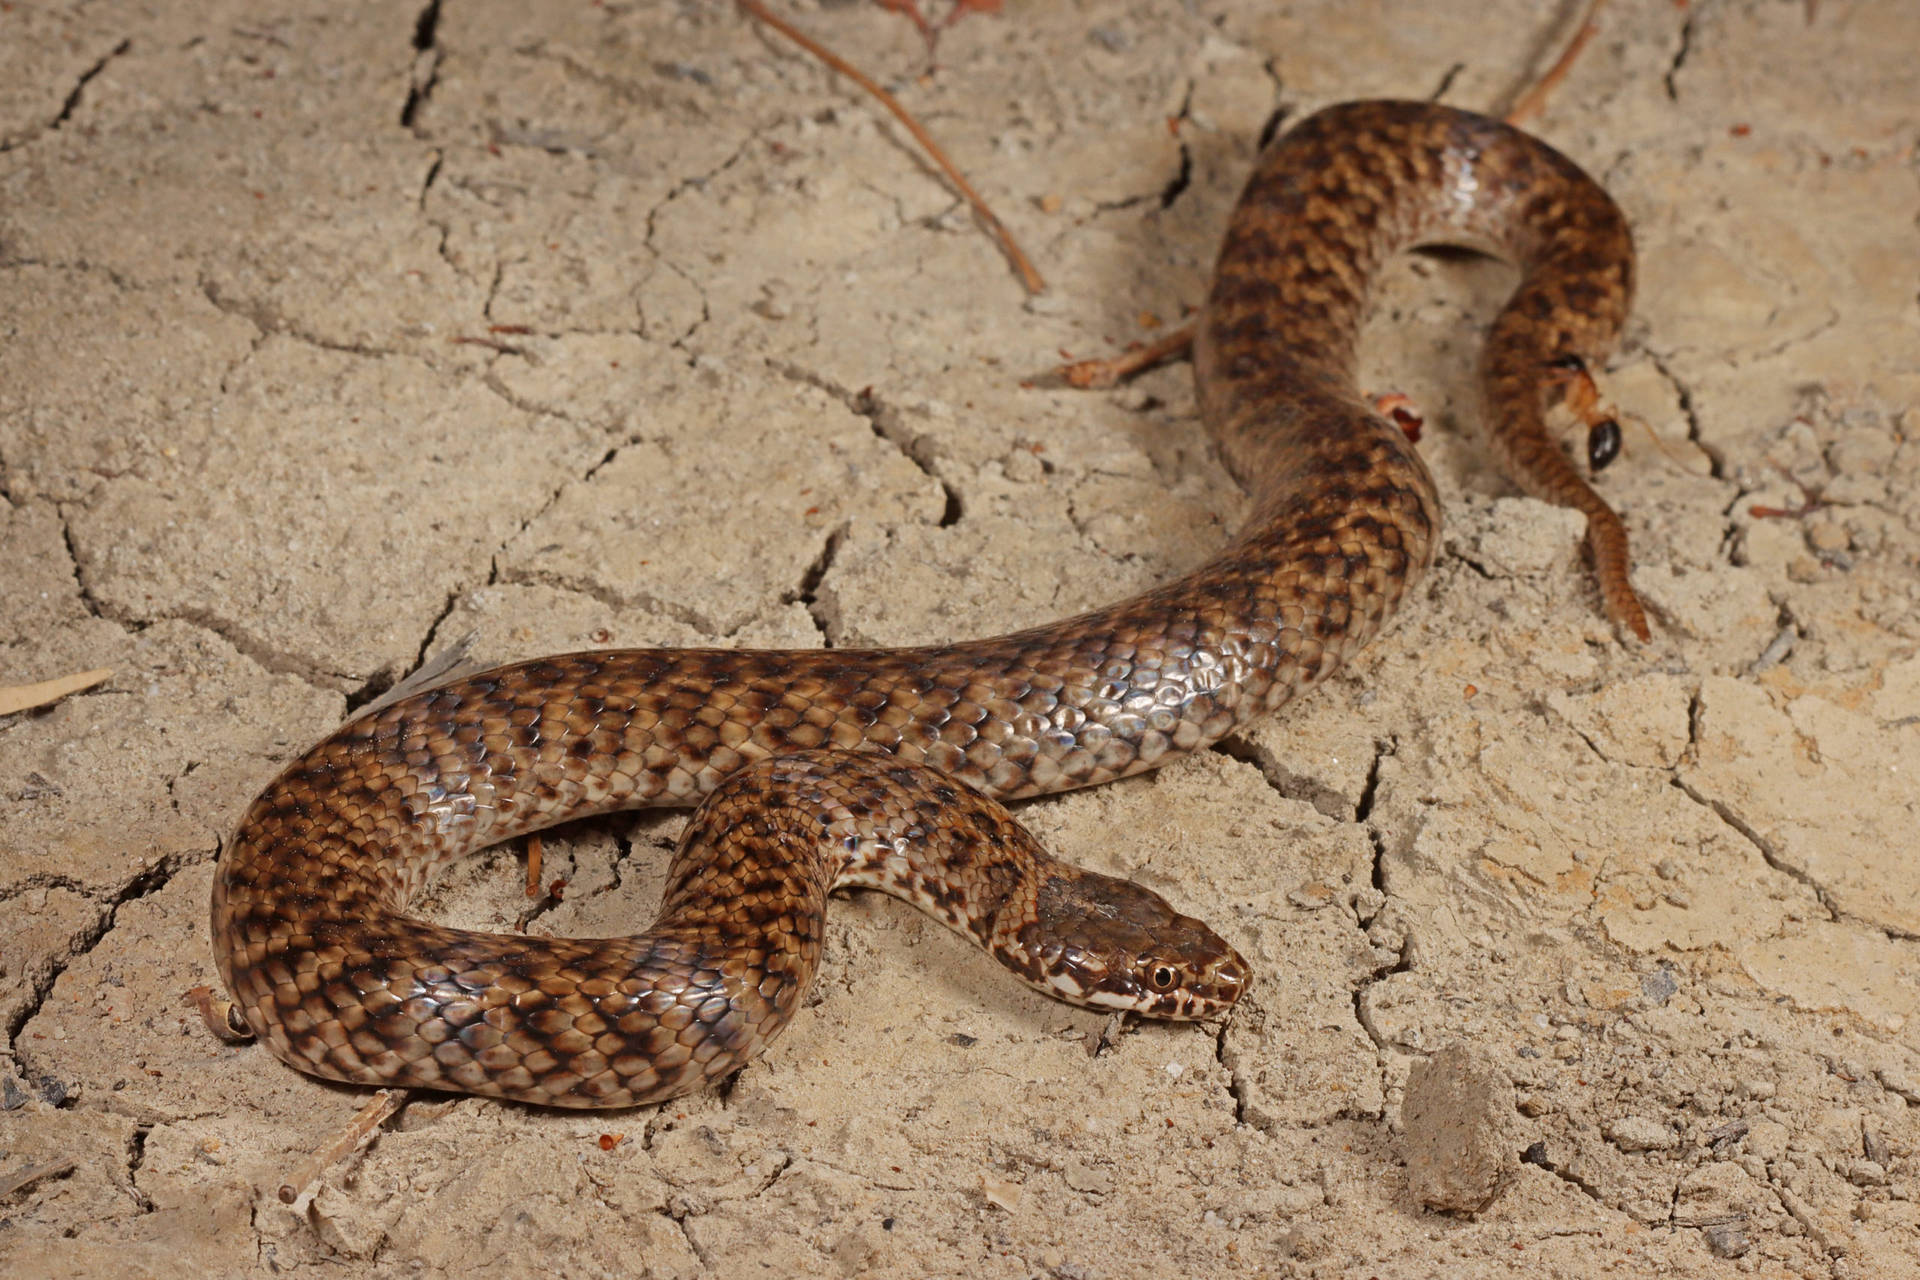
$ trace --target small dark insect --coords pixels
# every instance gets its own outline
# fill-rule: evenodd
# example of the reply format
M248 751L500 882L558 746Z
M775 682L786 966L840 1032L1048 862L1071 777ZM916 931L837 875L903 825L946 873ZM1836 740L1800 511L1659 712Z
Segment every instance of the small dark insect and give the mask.
M1587 445L1588 460L1591 471L1597 473L1610 464L1620 453L1622 441L1620 427L1614 418L1606 418L1593 423L1589 430Z

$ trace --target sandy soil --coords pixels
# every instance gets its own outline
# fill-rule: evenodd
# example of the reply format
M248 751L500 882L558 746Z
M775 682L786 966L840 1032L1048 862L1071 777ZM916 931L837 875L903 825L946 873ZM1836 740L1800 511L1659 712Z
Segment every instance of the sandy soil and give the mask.
M1057 617L1195 564L1234 522L1241 501L1205 444L1184 366L1105 395L1023 387L1061 351L1098 355L1193 304L1263 122L1338 99L1393 93L1497 110L1559 47L1571 5L1333 0L1030 4L952 28L933 73L911 28L867 3L805 6L806 24L898 89L1024 239L1053 288L1030 301L961 205L876 107L721 4L322 4L160 1L0 9L0 686L106 665L110 682L0 729L0 1269L11 1275L697 1275L1900 1276L1920 1269L1920 574L1919 83L1909 0L1623 1L1536 128L1605 179L1637 224L1645 287L1606 389L1637 426L1601 487L1627 516L1658 634L1650 648L1616 641L1579 557L1580 519L1510 495L1473 439L1474 337L1513 277L1497 263L1419 258L1396 266L1366 340L1368 385L1416 397L1451 521L1444 557L1396 630L1284 718L1150 777L1029 805L1023 814L1064 856L1145 881L1222 928L1258 965L1259 984L1228 1028L1124 1026L1044 1000L904 905L867 895L836 905L818 999L724 1094L600 1116L421 1098L292 1208L273 1192L367 1100L211 1039L181 993L212 980L204 914L215 857L246 801L291 754L460 635L487 661L592 645L893 643L969 636ZM449 873L431 909L449 921L559 933L628 932L646 921L677 815L590 822L549 847L565 901L527 906L513 849Z

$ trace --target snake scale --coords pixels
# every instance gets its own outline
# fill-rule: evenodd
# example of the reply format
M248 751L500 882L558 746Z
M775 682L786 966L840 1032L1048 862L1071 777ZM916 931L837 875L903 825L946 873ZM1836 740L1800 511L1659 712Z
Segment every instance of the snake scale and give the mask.
M1634 257L1626 221L1603 190L1560 154L1504 123L1433 104L1364 101L1321 110L1268 146L1233 212L1195 342L1200 412L1253 509L1232 542L1190 574L1103 609L1014 634L923 648L812 651L612 650L538 658L455 680L351 721L286 769L251 805L217 869L211 929L218 969L251 1030L287 1064L333 1080L457 1090L559 1106L618 1106L661 1100L714 1081L745 1064L790 1018L819 960L825 897L843 884L894 891L984 946L1035 987L1081 1003L1169 1017L1213 1017L1239 997L1251 973L1228 944L1148 891L1051 861L998 803L1138 774L1205 747L1326 677L1380 630L1434 558L1441 512L1427 467L1355 388L1355 344L1370 282L1389 254L1428 243L1464 244L1514 260L1522 279L1489 335L1481 365L1494 455L1521 488L1585 512L1603 599L1615 622L1645 637L1619 520L1573 469L1544 425L1560 389L1548 370L1606 358L1629 308ZM674 859L660 919L647 934L609 939L540 938L457 931L406 915L406 903L438 862L522 833L613 809L701 803Z

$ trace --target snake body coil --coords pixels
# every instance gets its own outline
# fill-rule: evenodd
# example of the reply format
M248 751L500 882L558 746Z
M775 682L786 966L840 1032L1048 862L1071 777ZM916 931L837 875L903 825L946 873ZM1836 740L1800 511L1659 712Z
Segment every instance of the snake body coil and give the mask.
M1165 1016L1206 1017L1233 1003L1248 975L1232 948L1146 891L1053 863L995 802L1118 779L1204 747L1324 678L1379 630L1433 558L1440 516L1431 476L1403 436L1354 387L1354 345L1369 282L1387 255L1418 243L1466 243L1516 260L1523 281L1494 326L1482 365L1495 452L1524 489L1585 510L1603 596L1614 619L1644 636L1619 520L1577 475L1543 427L1553 361L1607 356L1631 298L1632 248L1625 222L1607 195L1559 153L1496 121L1429 104L1366 102L1313 115L1267 149L1232 217L1195 347L1201 410L1226 460L1255 499L1248 523L1221 553L1185 577L1104 609L1016 634L935 647L857 651L611 650L542 658L459 679L349 723L289 767L251 806L216 875L211 921L217 966L250 1026L281 1059L339 1081L454 1089L561 1106L619 1106L671 1097L738 1068L786 1022L817 961L823 898L840 883L895 891L980 942L1030 983L1072 1000ZM437 862L519 834L611 809L701 802L676 860L660 922L645 936L597 940L514 937L449 929L406 916L405 905Z

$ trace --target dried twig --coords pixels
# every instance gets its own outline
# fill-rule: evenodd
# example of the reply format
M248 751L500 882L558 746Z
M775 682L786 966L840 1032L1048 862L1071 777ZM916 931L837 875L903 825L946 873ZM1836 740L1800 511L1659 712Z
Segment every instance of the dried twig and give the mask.
M740 7L756 20L774 29L803 48L838 73L852 80L889 110L921 145L968 201L976 213L999 240L1030 294L1044 293L1046 287L1042 278L1005 227L927 133L896 99L870 78L834 53L770 12L759 0L736 0Z
M1113 357L1079 361L1059 366L1053 373L1072 387L1082 389L1104 389L1155 365L1184 356L1190 349L1198 326L1190 322L1150 343L1139 344Z
M77 1165L77 1161L70 1157L63 1157L54 1160L26 1166L11 1174L0 1176L0 1202L16 1192L40 1180L63 1175L72 1171Z
M48 705L73 693L83 691L101 683L112 675L112 669L97 669L31 684L0 688L0 716Z
M1573 63L1598 32L1597 14L1606 0L1590 0L1583 22L1566 49L1542 77L1530 88L1516 98L1505 118L1508 124L1520 125L1541 111L1549 94L1567 75Z
M525 895L529 898L538 898L541 893L541 883L544 850L542 838L537 834L531 834L526 839L526 874Z
M308 1158L290 1179L277 1190L278 1200L292 1206L333 1166L368 1141L379 1125L396 1111L410 1096L411 1091L403 1089L384 1089L375 1094L334 1141Z

